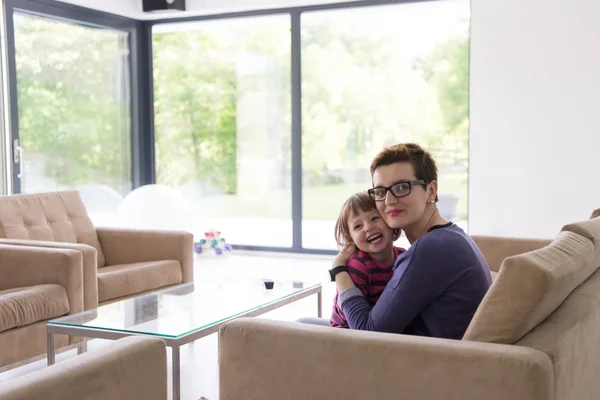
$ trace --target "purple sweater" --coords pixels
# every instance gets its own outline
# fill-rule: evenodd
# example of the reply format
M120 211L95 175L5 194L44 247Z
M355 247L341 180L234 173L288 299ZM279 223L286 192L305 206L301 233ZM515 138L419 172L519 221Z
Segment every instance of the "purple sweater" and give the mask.
M486 261L471 237L455 224L450 223L445 225L435 226L413 243L407 251L399 255L394 266L394 274L376 304L372 307L365 299L359 289L355 288L348 289L339 294L338 301L351 329L365 330L457 339L461 339L477 308L491 284L491 276Z

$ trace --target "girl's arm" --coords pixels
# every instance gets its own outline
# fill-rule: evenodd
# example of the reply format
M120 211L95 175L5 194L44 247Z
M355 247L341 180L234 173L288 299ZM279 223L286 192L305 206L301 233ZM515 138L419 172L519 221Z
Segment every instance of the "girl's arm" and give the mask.
M335 277L335 281L338 293L341 293L347 289L356 288L356 286L352 280L348 272L339 272ZM332 268L341 265L347 265L348 262L353 253L357 250L355 245L350 245L352 246L347 246L338 253L334 259L332 263Z

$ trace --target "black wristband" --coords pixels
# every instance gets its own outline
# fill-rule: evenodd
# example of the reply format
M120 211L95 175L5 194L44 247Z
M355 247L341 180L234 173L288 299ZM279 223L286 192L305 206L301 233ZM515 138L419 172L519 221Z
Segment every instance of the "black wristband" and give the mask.
M329 272L331 279L332 282L335 282L335 277L338 273L342 272L346 272L348 271L346 266L344 265L339 265L329 270Z

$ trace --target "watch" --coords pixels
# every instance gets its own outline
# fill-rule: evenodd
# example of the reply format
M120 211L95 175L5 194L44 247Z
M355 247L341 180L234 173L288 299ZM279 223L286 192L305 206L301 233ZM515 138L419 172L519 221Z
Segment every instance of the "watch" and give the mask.
M347 272L348 270L346 266L344 265L339 265L329 270L329 272L331 279L332 282L335 282L335 277L338 273L343 272Z

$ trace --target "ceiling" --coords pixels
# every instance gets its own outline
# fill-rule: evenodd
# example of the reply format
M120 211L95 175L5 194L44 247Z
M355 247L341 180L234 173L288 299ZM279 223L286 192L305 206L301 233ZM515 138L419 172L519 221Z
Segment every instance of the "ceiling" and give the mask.
M189 16L215 14L229 12L287 7L332 3L348 2L352 0L186 0L186 11L173 11L165 13L146 13L142 11L142 0L61 0L64 2L128 17L140 20L147 20Z

